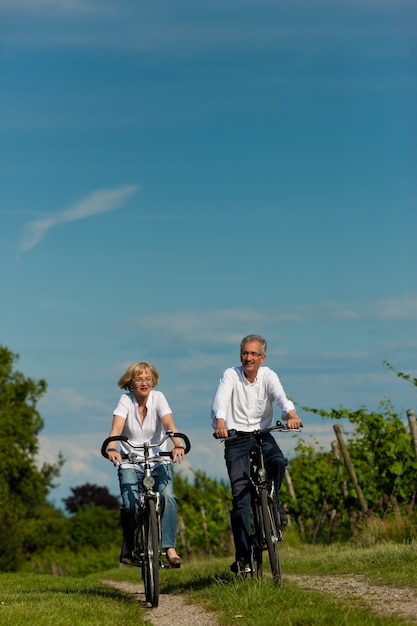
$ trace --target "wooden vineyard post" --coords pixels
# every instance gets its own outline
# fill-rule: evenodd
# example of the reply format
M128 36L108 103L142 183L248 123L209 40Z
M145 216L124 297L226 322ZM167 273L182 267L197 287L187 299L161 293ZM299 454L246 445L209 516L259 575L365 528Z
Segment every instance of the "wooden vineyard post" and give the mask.
M333 455L340 461L338 462L342 461L340 451L336 440L331 442L331 447ZM346 481L342 481L342 491L344 500L346 501L348 497L348 490ZM338 475L340 475L343 471L341 466L339 463Z
M297 499L288 467L286 467L285 470L285 476L289 492L289 493L295 504L297 504ZM301 536L304 537L304 527L301 515L297 515L297 522L300 532Z
M350 458L347 448L343 439L340 427L337 423L333 426L339 445L343 458L345 466L349 474L358 497L359 502L363 513L366 514L368 510L367 504L357 478L356 473Z
M417 457L417 429L416 420L413 409L408 409L407 411L407 415L409 423L410 428L410 432L413 443L416 459Z
M182 545L183 546L185 550L187 555L191 554L190 546L188 541L186 538L185 526L183 518L180 514L178 517L178 530L180 537Z
M200 511L202 518L202 524L206 541L206 544L208 548L208 554L212 556L212 546L209 540L209 537L207 524L206 519L205 510L204 506L200 505Z

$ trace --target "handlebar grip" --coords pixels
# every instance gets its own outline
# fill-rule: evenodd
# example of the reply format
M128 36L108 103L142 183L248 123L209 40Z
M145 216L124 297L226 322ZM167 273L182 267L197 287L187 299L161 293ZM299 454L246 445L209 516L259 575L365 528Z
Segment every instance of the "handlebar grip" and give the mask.
M119 435L115 436L109 437L103 442L101 449L101 453L104 458L108 459L108 456L106 451L107 449L108 444L112 442L113 441L128 441L128 437L123 435Z
M226 438L231 438L229 439L236 438L238 435L238 431L235 429L230 429L226 432L228 432L228 437ZM221 442L222 440L223 442L225 438L216 436L216 431L215 433L214 431L212 436L217 440ZM249 431L247 434L251 434Z
M184 441L185 447L184 452L185 456L190 451L191 447L191 445L189 439L185 434L181 433L173 433L172 432L171 437L176 437L180 438ZM160 452L159 455L162 456L170 457L171 455L171 451L166 451L164 452Z

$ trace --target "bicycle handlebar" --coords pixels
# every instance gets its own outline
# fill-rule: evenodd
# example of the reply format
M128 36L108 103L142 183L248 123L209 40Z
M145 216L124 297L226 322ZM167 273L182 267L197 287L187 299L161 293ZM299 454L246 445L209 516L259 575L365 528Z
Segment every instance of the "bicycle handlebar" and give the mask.
M259 429L252 431L237 431L236 429L232 429L228 430L228 438L234 438L239 436L250 435L257 435L273 431L286 432L300 432L300 429L303 428L303 424L301 422L299 428L290 428L285 424L278 420L277 420L276 424L267 428L263 429ZM225 439L223 438L217 438L215 433L213 433L213 437L217 439Z
M132 448L136 450L140 450L156 448L163 444L168 439L172 437L177 437L183 440L185 445L184 454L188 454L191 448L190 442L187 436L182 433L175 433L172 431L166 431L164 437L158 442L153 444L146 442L144 444L136 445L130 442L127 436L121 435L112 436L105 439L101 447L101 455L108 460L107 449L108 444L114 441L124 441ZM172 452L168 450L166 451L160 451L157 456L163 456L170 457Z

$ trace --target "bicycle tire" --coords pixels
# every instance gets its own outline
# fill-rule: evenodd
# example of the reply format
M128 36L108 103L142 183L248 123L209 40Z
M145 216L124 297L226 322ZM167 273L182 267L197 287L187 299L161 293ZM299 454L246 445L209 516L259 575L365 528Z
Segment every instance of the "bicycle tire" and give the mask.
M266 489L262 489L261 494L261 502L265 541L268 552L272 575L274 582L278 587L282 586L282 575L280 557L278 547L279 536L280 530L277 525L277 516L274 510L277 507L275 501L271 499Z
M250 561L251 575L261 579L263 575L263 541L262 512L261 505L256 496L252 506L253 531L250 538Z
M146 601L153 607L157 607L159 602L159 576L160 558L159 535L159 522L154 499L148 499L145 511L143 515L142 530L143 555L142 566L142 574L144 585Z

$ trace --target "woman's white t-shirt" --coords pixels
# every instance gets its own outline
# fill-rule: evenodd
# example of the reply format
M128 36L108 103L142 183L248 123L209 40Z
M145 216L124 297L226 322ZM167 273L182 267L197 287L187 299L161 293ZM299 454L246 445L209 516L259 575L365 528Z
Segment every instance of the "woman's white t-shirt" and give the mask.
M133 392L123 393L120 398L117 406L112 413L125 419L125 424L121 434L128 437L130 442L135 445L140 445L146 442L152 443L156 443L163 438L165 431L161 421L164 416L173 413L163 393L155 390L151 390L146 403L147 412L143 423L141 423L138 412L138 403ZM130 446L125 442L120 442L121 453L124 454L135 452L135 449ZM167 446L168 440L157 448L152 448L150 456L153 456L159 452L167 450ZM161 457L161 462L170 463L170 457ZM127 463L123 463L123 467L133 467L133 465Z

